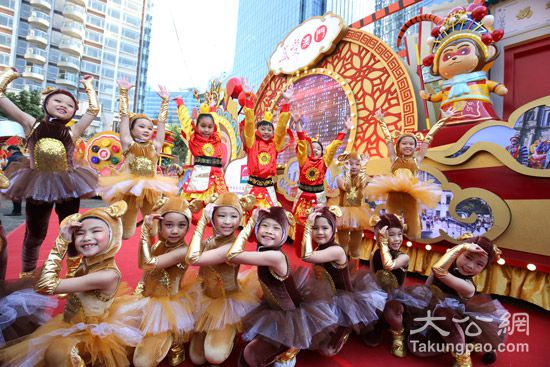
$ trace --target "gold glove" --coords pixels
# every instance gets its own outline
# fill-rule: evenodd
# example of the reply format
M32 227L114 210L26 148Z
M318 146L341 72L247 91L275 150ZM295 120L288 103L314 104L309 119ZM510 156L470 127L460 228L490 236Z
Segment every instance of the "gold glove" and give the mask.
M310 257L313 253L313 249L312 238L311 234L313 225L312 221L308 220L307 219L306 225L304 231L302 242L301 257L305 260Z
M84 86L85 91L88 97L88 107L86 113L91 114L89 115L97 116L100 110L97 94L94 88L93 83L93 78L83 78L82 82Z
M143 294L144 290L144 285L145 287L144 281L139 281L137 284L133 294L138 296Z
M13 69L13 68L9 67L4 69L0 75L0 98L5 97L7 96L5 94L7 87L11 82L19 77L19 73Z
M388 244L388 238L385 236L383 236L380 241L381 245L380 246L380 251L383 268L388 271L392 271L394 268L395 264L395 260L391 256Z
M199 261L201 253L201 245L202 237L207 221L205 210L203 209L202 214L197 224L191 241L186 254L185 261L188 264L195 264Z
M388 127L383 118L377 118L378 124L381 130L382 130L382 134L386 142L391 142L392 140L391 134Z
M464 252L469 250L470 243L466 243L455 246L448 251L434 264L432 268L434 275L438 278L442 278L448 274L448 270L455 260Z
M234 257L244 252L245 245L249 236L254 228L256 223L256 219L252 215L251 217L246 225L243 229L239 234L237 238L229 250L226 256L227 260L231 261Z
M163 98L161 102L159 115L158 116L158 122L166 122L168 118L168 113L169 99L167 98Z
M152 257L150 253L149 245L150 231L151 230L148 226L144 224L141 230L140 240L140 244L138 252L138 265L140 269L147 271L155 269L157 265L158 259L157 257Z
M55 245L51 250L45 262L39 279L35 286L35 291L42 294L46 294L50 295L54 293L60 282L59 275L61 268L61 263L67 252L69 241L65 240L60 234L56 240Z
M119 99L120 117L125 116L129 116L128 108L129 108L128 90L124 88L119 88Z
M4 175L2 171L0 171L0 189L5 189L9 187L10 183L9 179Z

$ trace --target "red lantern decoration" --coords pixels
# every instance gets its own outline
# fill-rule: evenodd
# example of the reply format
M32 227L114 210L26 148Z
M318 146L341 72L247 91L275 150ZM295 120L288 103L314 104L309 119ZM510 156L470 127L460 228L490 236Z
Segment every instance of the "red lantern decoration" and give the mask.
M493 38L491 34L486 33L487 34L483 34L481 37L482 42L487 45L491 44L493 42Z
M432 54L429 55L423 58L422 62L424 66L429 67L433 64L434 59L434 55Z
M472 18L476 21L481 21L488 13L487 8L484 6L478 6L473 10L471 14Z
M491 33L493 41L496 42L498 42L504 35L504 31L501 29L496 29Z
M242 82L241 78L237 77L233 77L227 81L226 86L227 91L228 95L232 98L238 98L240 93L243 91Z
M432 28L431 32L431 36L435 38L439 36L440 30L440 26L434 26L436 27Z

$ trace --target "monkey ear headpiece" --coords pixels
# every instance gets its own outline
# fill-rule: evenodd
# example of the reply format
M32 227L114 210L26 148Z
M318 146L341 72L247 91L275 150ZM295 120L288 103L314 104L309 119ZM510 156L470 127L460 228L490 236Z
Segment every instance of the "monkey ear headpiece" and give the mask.
M451 10L445 18L440 17L432 14L424 14L418 15L407 21L402 27L397 38L397 48L400 45L405 33L412 25L425 21L430 21L436 25L432 28L431 35L426 41L431 48L431 55L426 56L423 61L424 66L433 66L433 73L438 74L438 63L442 52L449 43L461 39L469 39L475 42L479 47L482 52L485 59L489 59L489 45L493 44L501 39L505 33L501 29L493 30L494 17L488 14L488 9L483 5L483 1L475 0L467 8L461 7L457 7Z

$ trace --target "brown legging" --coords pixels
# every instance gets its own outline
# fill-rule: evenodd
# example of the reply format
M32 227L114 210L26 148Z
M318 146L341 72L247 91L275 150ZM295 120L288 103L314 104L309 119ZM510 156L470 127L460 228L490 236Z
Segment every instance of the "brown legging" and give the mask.
M138 213L140 210L143 217L144 217L152 212L152 209L155 203L144 200L141 208L136 205L135 200L127 200L128 206L126 213L122 216L123 230L123 239L127 239L131 238L134 234L136 230L136 225Z
M289 347L282 345L273 343L262 337L256 337L245 346L239 362L239 366L261 367L273 364L277 359L280 354L287 351Z
M411 238L419 238L421 233L420 216L420 207L418 201L410 195L406 193L396 192L389 192L386 204L386 208L388 213L399 215L403 215L407 227L406 234Z
M36 268L40 247L47 234L48 226L51 213L55 204L55 211L58 216L59 223L66 217L79 211L80 203L80 198L75 198L56 203L50 202L35 201L30 198L26 199L26 226L25 235L23 243L22 260L22 272L28 272L32 271Z

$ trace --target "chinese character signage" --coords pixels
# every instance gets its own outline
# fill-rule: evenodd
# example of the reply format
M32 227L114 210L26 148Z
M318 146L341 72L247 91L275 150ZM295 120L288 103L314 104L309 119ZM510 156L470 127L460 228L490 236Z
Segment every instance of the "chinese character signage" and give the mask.
M269 66L270 70L276 74L292 74L317 63L325 54L330 54L345 32L346 26L342 18L332 13L328 13L323 16L310 18L293 30L282 42L278 44L270 59Z

